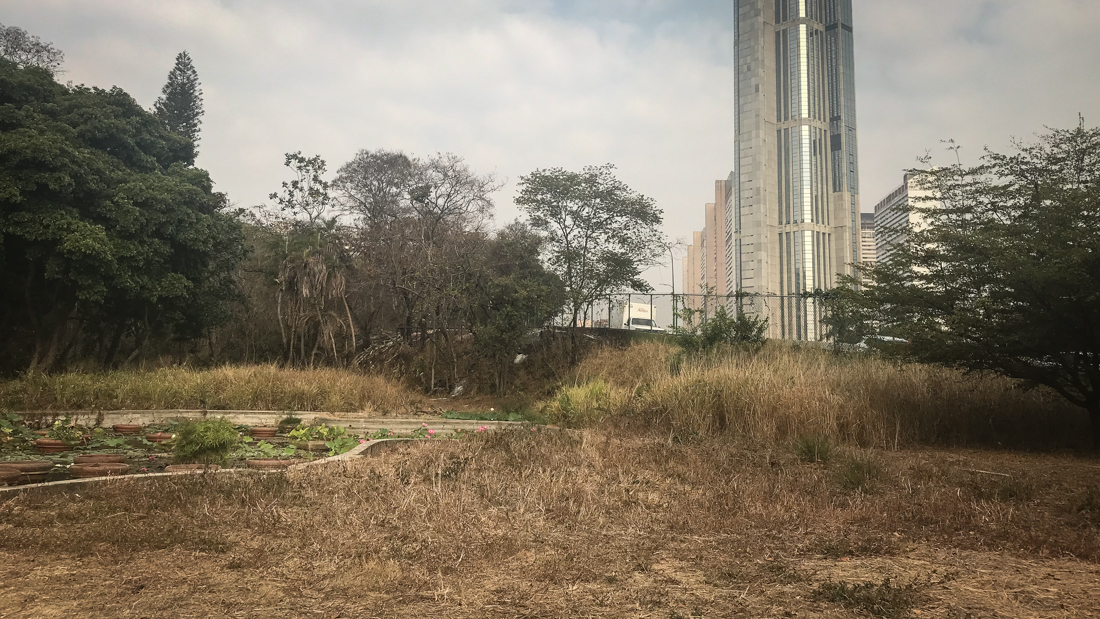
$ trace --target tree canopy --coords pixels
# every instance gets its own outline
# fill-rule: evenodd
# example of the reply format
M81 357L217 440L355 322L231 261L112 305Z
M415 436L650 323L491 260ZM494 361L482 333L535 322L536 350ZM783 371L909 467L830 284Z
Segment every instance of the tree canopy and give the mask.
M661 226L662 214L652 199L638 193L614 176L614 165L590 166L577 173L559 168L535 171L521 178L516 202L528 215L531 228L546 237L545 250L549 267L563 282L574 325L583 309L597 298L621 289L648 291L651 287L639 276L663 251Z
M20 68L35 67L43 69L52 74L59 72L64 59L64 53L59 49L22 29L17 27L0 25L0 58L10 61Z
M162 90L162 95L156 102L154 106L155 115L164 123L168 130L189 139L196 149L200 138L201 117L204 115L202 93L197 72L188 53L184 51L177 55L173 69L169 73L167 81ZM194 162L194 154L190 162Z
M45 70L0 60L0 291L0 348L5 354L4 369L50 370L61 366L71 353L94 350L105 365L113 364L123 337L145 344L152 338L194 337L225 318L225 302L233 295L233 271L243 252L239 221L227 211L225 196L214 192L207 172L188 166L193 152L189 139L170 132L122 90L62 86Z
M973 370L985 370L1047 386L1090 413L1096 447L1100 448L1100 130L1081 128L1050 131L1033 144L1018 144L1018 153L1008 155L987 151L980 165L966 168L960 164L913 172L928 195L909 207L926 223L907 228L908 238L887 261L866 269L861 290L844 294L862 313L862 320L880 332L909 339L908 352L917 359Z

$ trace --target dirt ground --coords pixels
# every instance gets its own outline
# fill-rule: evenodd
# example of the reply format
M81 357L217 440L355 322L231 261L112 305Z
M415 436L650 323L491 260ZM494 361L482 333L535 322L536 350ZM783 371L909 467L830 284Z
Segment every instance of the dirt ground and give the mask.
M0 618L125 617L313 617L331 619L410 617L974 617L1100 617L1100 464L1095 458L964 451L845 452L824 463L807 463L790 450L755 449L723 441L675 444L658 438L544 430L413 445L321 471L260 476L228 475L157 481L124 480L73 490L0 495Z

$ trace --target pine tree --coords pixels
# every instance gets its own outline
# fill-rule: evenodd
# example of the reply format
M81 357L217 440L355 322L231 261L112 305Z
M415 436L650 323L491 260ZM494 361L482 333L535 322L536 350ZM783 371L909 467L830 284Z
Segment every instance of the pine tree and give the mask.
M190 139L197 146L199 139L199 130L201 123L201 118L204 113L202 105L202 93L197 73L187 52L183 51L176 58L175 65L169 74L167 82L162 90L162 95L156 102L154 108L155 115L161 120L170 131Z

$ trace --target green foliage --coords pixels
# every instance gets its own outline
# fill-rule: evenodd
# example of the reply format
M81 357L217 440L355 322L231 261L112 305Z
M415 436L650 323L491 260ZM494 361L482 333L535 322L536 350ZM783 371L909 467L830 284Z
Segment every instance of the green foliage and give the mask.
M587 427L597 423L613 411L615 394L610 386L601 379L579 385L562 388L556 397L550 400L543 408L542 413L548 421L568 427Z
M652 264L664 250L660 228L664 217L653 200L636 192L614 176L614 165L588 166L578 173L558 168L539 170L520 178L519 193L515 201L529 217L531 228L546 237L546 261L551 271L558 275L564 286L574 325L581 311L598 297L624 288L647 292L651 288L640 276L643 269Z
M906 353L910 358L976 371L990 371L1054 389L1069 401L1091 413L1095 448L1100 449L1100 328L1100 223L1100 129L1082 126L1072 130L1051 130L1034 144L1019 146L1019 153L1008 155L987 151L980 166L966 168L960 164L911 172L926 197L915 200L909 210L924 223L900 229L908 238L888 260L868 269L862 281L848 280L850 304L876 332L899 336L911 342Z
M47 436L49 438L63 441L70 445L74 445L82 441L85 433L83 428L73 423L67 418L53 422L53 426L49 429Z
M239 435L236 427L229 421L223 418L212 418L199 421L188 421L180 424L176 429L176 436L173 450L178 463L225 464L231 449L238 443Z
M200 85L197 72L188 53L184 51L177 55L173 69L169 73L167 81L162 90L162 95L154 104L154 112L168 130L186 138L194 145L198 145L201 118L204 114ZM195 163L193 154L190 163Z
M325 424L314 426L301 425L288 433L288 437L292 440L301 441L323 441L328 442L347 435L346 428L339 426L330 427Z
M696 352L709 352L721 346L734 346L745 349L757 350L765 344L768 325L767 317L762 319L740 310L736 316L731 316L724 306L720 306L704 321L704 311L686 307L680 311L681 324L670 330L679 345L687 351Z
M359 443L358 437L348 435L344 435L325 442L326 447L329 449L328 455L330 457L345 453L356 447Z
M250 437L243 437L240 443L230 456L233 460L260 459L284 459L291 458L297 455L299 450L291 444L283 447L279 447L266 441L256 441Z
M888 619L900 619L909 616L909 611L920 601L920 593L916 586L912 584L901 586L894 584L889 578L879 583L869 582L858 583L834 582L823 583L814 593L817 599L839 604L849 608L868 612L876 616Z
M226 197L215 193L207 172L186 166L194 153L188 140L169 132L124 91L62 86L41 70L20 68L0 59L0 215L0 325L0 371L50 371L62 368L70 357L89 353L106 365L112 365L125 344L136 358L151 341L195 338L226 319L228 302L235 298L233 273L243 253L239 221L226 212Z
M795 440L794 447L795 454L804 462L811 463L825 463L831 460L835 451L835 445L826 437L818 435L804 435L799 437Z
M496 421L515 422L528 421L530 416L516 412L502 412L478 413L466 412L446 411L441 415L445 419L481 421Z
M284 433L288 430L296 427L302 424L302 420L300 418L289 415L280 420L278 424L279 432Z

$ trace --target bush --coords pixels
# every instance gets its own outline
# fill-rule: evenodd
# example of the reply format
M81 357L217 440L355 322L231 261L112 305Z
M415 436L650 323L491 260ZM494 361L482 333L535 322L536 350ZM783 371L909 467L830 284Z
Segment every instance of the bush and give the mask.
M720 306L709 319L701 321L702 311L686 308L680 312L684 326L672 330L678 344L685 349L694 352L707 352L722 346L734 346L751 350L759 350L767 340L768 320L754 317L740 311L735 316L731 316L724 307Z
M569 427L586 427L594 425L613 412L617 411L626 399L625 391L608 386L602 379L591 382L561 389L556 397L544 404L542 414L550 422Z
M174 447L175 460L180 463L225 464L231 449L237 444L239 437L236 427L229 421L223 418L213 418L200 421L187 421L177 426Z

